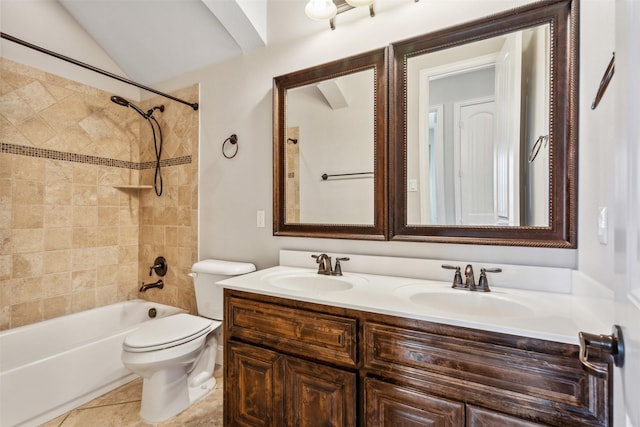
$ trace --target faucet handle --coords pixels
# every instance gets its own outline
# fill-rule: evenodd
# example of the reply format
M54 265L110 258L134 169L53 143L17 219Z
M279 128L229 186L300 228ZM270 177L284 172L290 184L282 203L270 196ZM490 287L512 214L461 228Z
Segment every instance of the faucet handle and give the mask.
M161 256L158 256L154 261L154 265L150 266L149 275L149 277L151 277L154 270L156 274L161 277L165 276L168 268L167 263L165 258Z
M481 274L478 283L475 290L477 291L486 292L490 292L490 289L488 284L488 280L486 274L487 272L496 273L502 272L502 268L491 268L489 269L485 268L481 268Z
M448 265L444 264L446 265L441 265L442 268L455 270L454 277L452 285L452 288L459 289L463 289L467 287L468 286L464 284L462 280L461 274L461 270L460 266L456 266Z
M336 260L335 267L332 273L331 274L333 275L342 276L341 264L339 263L342 261L348 261L351 259L347 257L337 257Z

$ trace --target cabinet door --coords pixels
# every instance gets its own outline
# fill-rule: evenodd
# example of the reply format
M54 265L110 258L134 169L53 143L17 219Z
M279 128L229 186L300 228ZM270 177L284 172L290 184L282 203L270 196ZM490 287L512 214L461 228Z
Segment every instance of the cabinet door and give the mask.
M463 427L465 422L464 403L439 398L408 388L388 383L371 378L364 378L365 425L369 427L409 427L416 426L451 427Z
M283 426L282 388L283 357L277 353L249 345L228 341L226 345L224 414L226 426Z
M357 390L356 383L356 374L338 369L299 359L291 358L286 358L285 363L284 399L285 403L285 425L298 427L327 426L337 427L342 426L348 427L356 425Z
M506 427L542 427L544 424L539 424L488 410L468 405L467 408L467 425L470 427L493 427L497 426Z

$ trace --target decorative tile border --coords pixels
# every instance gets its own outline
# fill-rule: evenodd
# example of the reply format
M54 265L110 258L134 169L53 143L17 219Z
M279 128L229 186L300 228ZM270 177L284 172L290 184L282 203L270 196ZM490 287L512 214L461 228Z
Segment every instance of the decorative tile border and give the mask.
M3 153L21 155L56 160L68 161L77 163L92 164L102 166L115 167L127 169L140 170L151 169L155 167L156 163L155 161L136 163L138 162L127 161L100 157L40 148L4 143L0 143L0 152ZM160 166L173 166L192 163L192 156L182 156L177 158L161 159Z

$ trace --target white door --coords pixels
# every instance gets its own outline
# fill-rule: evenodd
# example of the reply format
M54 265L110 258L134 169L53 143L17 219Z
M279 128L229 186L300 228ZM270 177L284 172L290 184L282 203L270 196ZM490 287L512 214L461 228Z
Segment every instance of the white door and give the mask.
M520 225L520 148L521 142L520 129L521 107L522 55L522 32L518 31L508 35L496 60L495 67L495 96L496 108L495 117L496 121L495 132L496 163L495 168L496 176L495 209L498 218L494 224L501 225Z
M494 124L494 100L472 100L454 104L454 119L458 124L454 130L454 160L457 172L455 177L456 209L456 224L471 225L492 225L496 223L496 213L494 207L494 173L495 169Z
M614 386L614 417L616 426L629 426L640 427L640 173L637 168L640 163L640 85L638 79L640 72L640 2L623 0L617 0L616 5L616 30L615 73L610 90L605 96L615 96L615 146L611 148L616 150L615 165L616 181L616 205L621 210L616 217L621 223L616 225L616 236L621 236L616 242L615 263L624 278L615 285L617 307L615 313L616 323L622 327L625 344L625 355L624 366L614 374L614 380L622 383Z

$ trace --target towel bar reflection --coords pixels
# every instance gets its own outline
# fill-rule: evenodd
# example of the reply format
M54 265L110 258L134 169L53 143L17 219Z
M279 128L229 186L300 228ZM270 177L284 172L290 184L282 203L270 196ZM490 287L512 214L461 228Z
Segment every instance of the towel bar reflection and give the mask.
M599 86L596 96L591 106L592 110L596 109L602 98L614 74L615 70L615 52L614 52L602 79Z
M359 173L355 173L333 174L327 174L325 173L321 175L322 180L325 181L329 179L329 178L338 177L342 178L347 177L360 178L364 178L373 177L374 172L357 172Z

